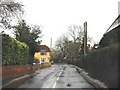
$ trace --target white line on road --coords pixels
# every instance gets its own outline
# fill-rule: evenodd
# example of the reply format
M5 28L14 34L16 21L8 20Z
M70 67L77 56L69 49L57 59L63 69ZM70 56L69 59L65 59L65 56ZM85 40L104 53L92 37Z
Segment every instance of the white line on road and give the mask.
M62 71L58 74L59 76L57 78L57 82L59 80L61 73L62 75L63 70L60 70ZM55 88L56 86L56 82L55 82L52 88Z
M59 76L57 79L58 82L59 78Z
M55 82L52 88L55 88L56 84L56 82Z
M61 71L59 74L59 77L62 73Z

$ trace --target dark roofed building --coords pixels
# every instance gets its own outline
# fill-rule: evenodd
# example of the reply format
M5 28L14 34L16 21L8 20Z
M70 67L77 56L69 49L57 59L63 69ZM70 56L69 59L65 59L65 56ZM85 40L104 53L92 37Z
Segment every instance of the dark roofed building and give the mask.
M40 51L42 51L51 52L48 46L44 45L40 45Z
M50 62L51 60L51 52L49 47L45 45L41 45L39 46L40 48L39 52L36 52L34 56L36 58L40 64L43 63Z

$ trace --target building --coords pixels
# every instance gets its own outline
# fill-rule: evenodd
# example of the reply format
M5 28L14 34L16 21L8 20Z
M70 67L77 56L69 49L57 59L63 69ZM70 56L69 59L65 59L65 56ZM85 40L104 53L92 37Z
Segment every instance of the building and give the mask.
M51 52L48 46L44 45L40 45L40 51L35 53L34 57L35 57L36 60L37 58L37 62L41 64L42 63L50 62L51 60Z

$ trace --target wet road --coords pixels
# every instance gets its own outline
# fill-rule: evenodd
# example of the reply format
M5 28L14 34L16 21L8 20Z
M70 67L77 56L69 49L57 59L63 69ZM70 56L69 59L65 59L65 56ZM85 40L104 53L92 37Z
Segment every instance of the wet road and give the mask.
M18 87L19 88L93 88L89 83L85 81L83 77L78 73L74 67L75 66L69 65L63 64L65 65L54 65L51 67L43 69L37 71L37 74L30 79L25 82L25 83Z

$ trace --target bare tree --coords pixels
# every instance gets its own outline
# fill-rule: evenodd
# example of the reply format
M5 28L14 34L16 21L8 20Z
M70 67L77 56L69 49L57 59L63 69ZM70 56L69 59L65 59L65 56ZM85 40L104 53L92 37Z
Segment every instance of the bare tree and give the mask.
M23 8L22 7L23 5L17 2L14 1L16 0L0 0L0 27L10 28L11 24L10 26L10 22L11 22L13 18L18 17L16 18L20 17L21 14L22 16L23 12Z
M64 35L63 35L57 39L56 44L56 49L62 52L64 52L65 48L65 44L68 42L68 38Z
M74 42L77 43L75 42L81 41L82 38L84 33L83 34L83 30L81 26L79 25L70 25L68 28L68 32L71 37L72 37Z
M82 45L83 47L83 42L84 32L81 26L79 25L70 25L68 28L68 36L64 35L63 35L59 38L58 39L56 45L58 52L59 50L63 53L63 57L65 57L65 58L68 62L72 62L72 63L78 58L82 51L81 50ZM88 37L88 41L91 42L92 38Z

